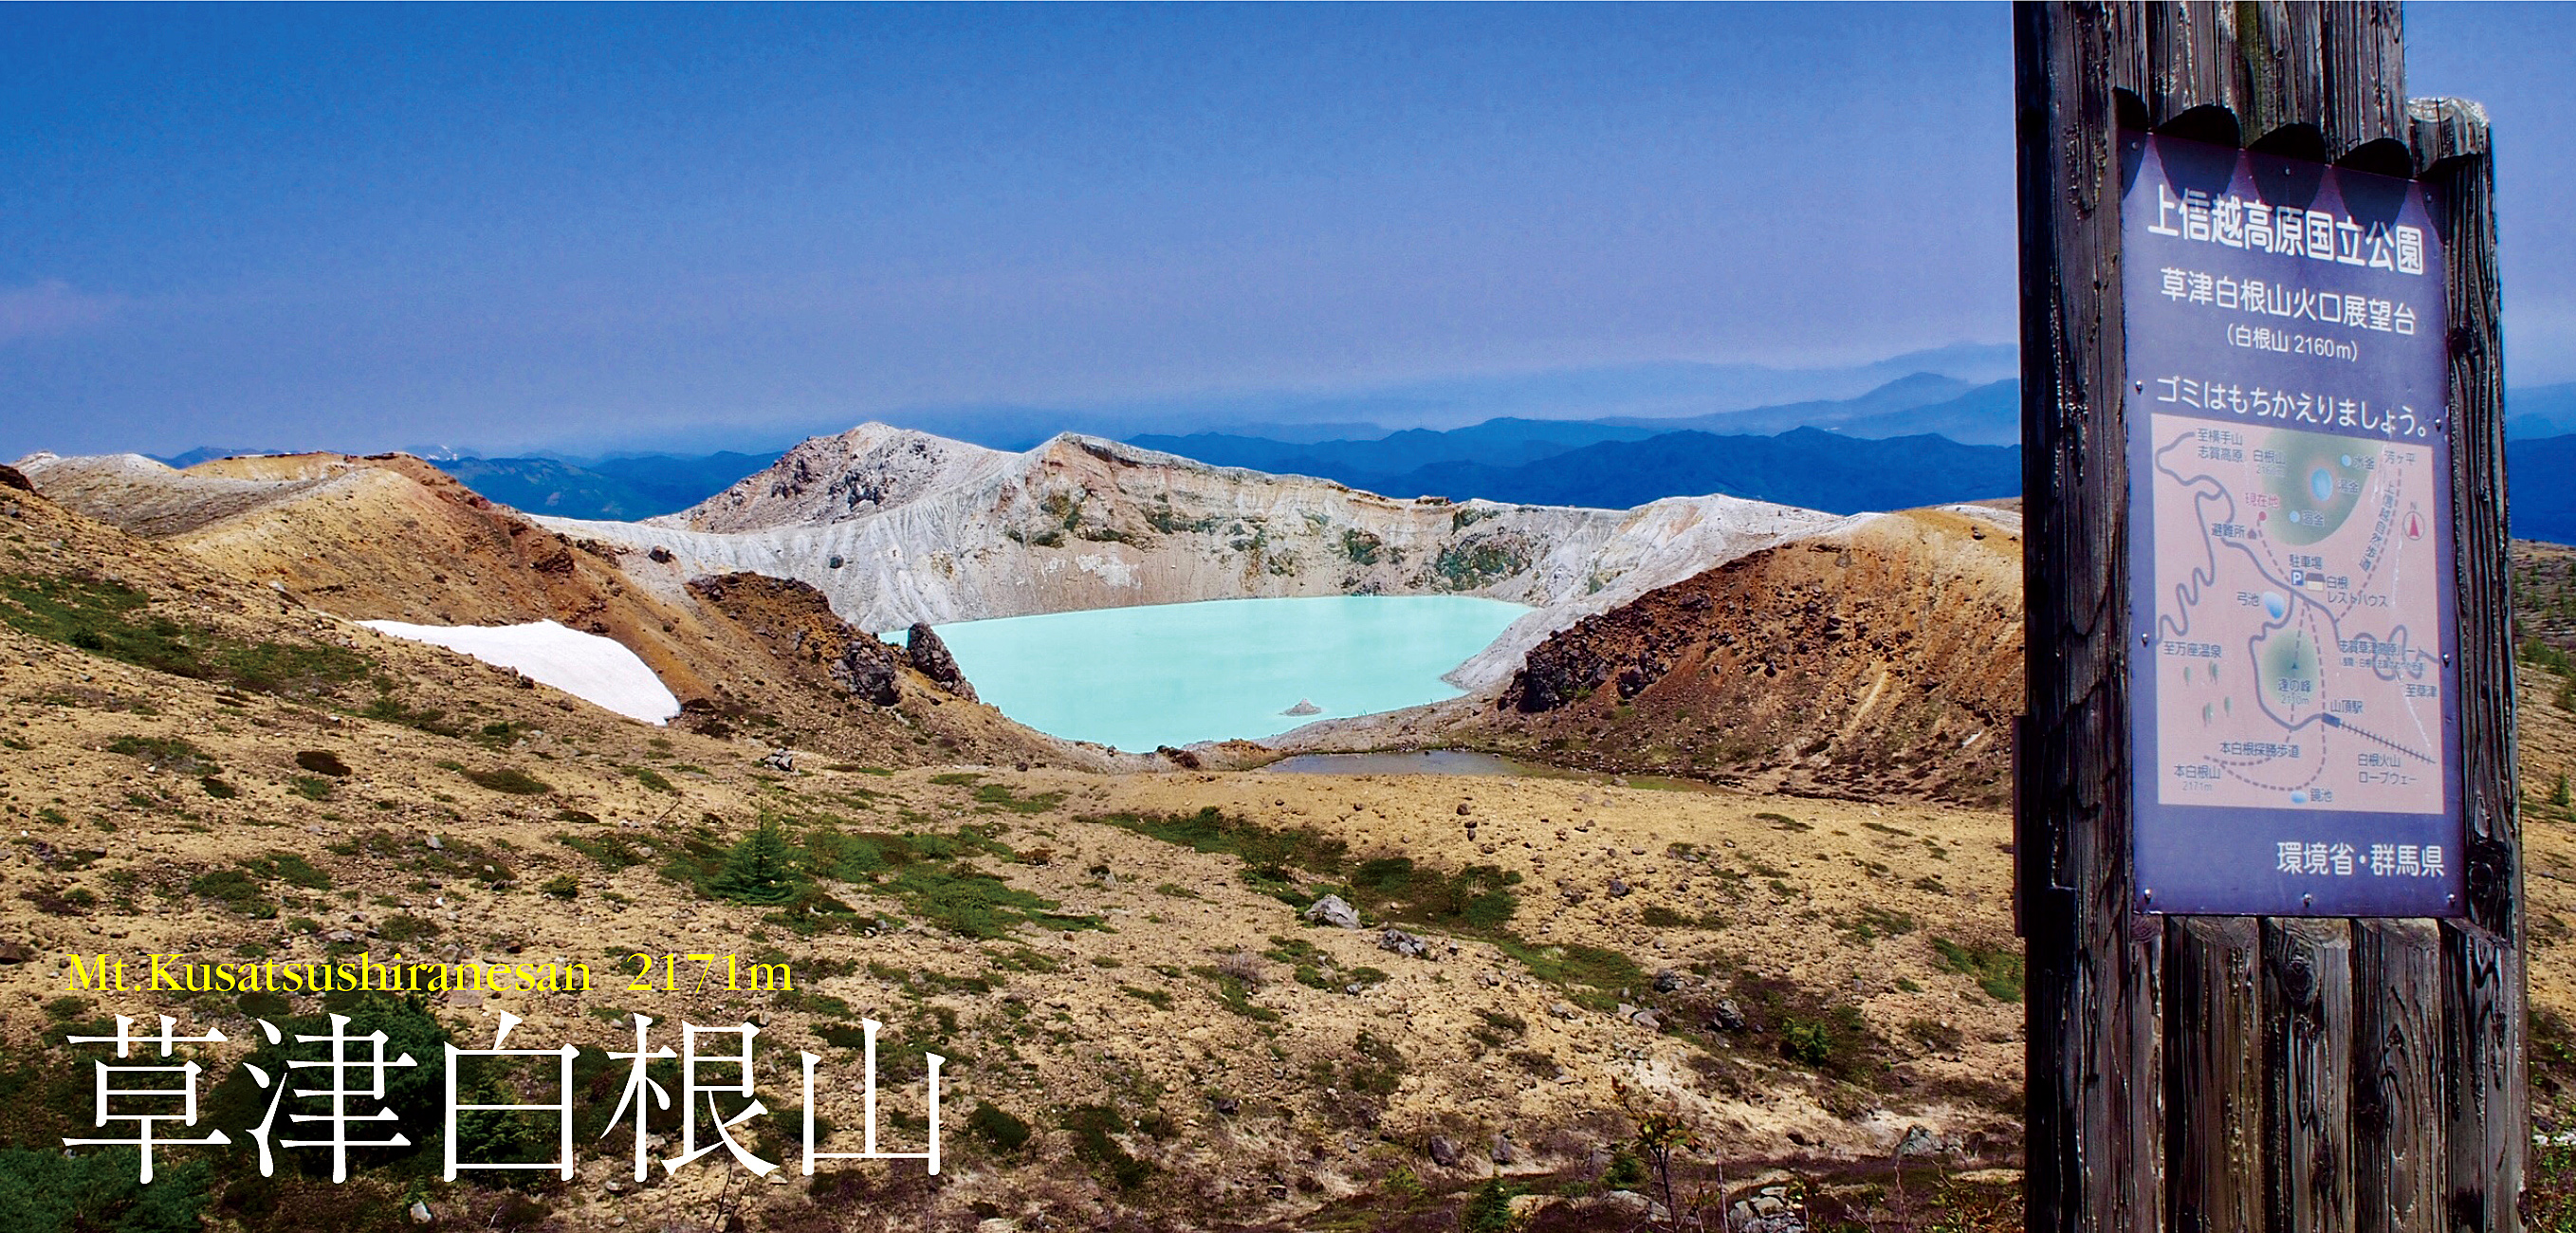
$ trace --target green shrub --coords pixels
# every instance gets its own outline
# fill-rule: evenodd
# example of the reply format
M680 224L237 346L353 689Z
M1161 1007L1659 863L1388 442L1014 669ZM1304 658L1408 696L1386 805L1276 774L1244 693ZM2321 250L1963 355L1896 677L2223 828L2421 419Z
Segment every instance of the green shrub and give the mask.
M1510 1201L1523 1191L1518 1186L1508 1186L1499 1178L1490 1179L1475 1191L1462 1210L1461 1220L1464 1233L1507 1233L1513 1226Z
M1989 996L2000 1002L2017 1003L2022 1000L2024 984L2024 959L2012 950L1962 944L1936 936L1932 941L1936 962L1942 969L1971 977Z
M1133 1157L1113 1137L1114 1132L1125 1129L1125 1122L1113 1109L1098 1105L1081 1105L1067 1110L1065 1126L1073 1134L1076 1154L1106 1168L1114 1184L1121 1190L1132 1190L1149 1180L1156 1170L1153 1164Z
M977 787L974 798L981 804L1014 813L1031 814L1048 812L1060 805L1065 797L1063 792L1041 792L1025 798L1016 796L1007 784L984 784Z
M251 874L239 869L219 869L194 878L190 884L191 891L200 896L220 901L234 911L259 919L273 918L277 912L277 905L266 897L260 884Z
M1006 1152L1015 1152L1022 1148L1032 1136L1032 1129L1027 1122L989 1102L980 1100L967 1119L970 1132Z
M782 904L796 897L799 889L792 851L781 828L773 821L765 822L739 842L727 853L722 870L709 884L709 890L717 896L744 903L768 905Z
M242 869L260 878L282 880L299 888L313 890L328 890L334 884L327 873L315 867L298 854L275 850L265 857L244 859L237 862Z
M1782 1024L1780 1052L1789 1060L1820 1069L1828 1065L1834 1058L1832 1027L1823 1021L1793 1018Z
M342 992L323 996L320 1012L272 1019L283 1035L280 1044L270 1044L254 1029L249 1038L256 1047L243 1059L273 1077L291 1073L287 1060L318 1061L331 1057L329 1014L347 1015L346 1036L359 1039L384 1031L383 1056L390 1059L409 1053L416 1065L385 1070L383 1107L390 1109L411 1140L406 1146L352 1148L347 1162L351 1173L370 1171L415 1158L426 1148L431 1169L439 1159L437 1136L419 1130L442 1125L445 1082L444 1046L450 1037L423 1000L380 993ZM201 1108L201 1122L223 1127L247 1127L259 1124L274 1092L259 1085L244 1066L236 1066L212 1087ZM308 1177L328 1178L332 1163L329 1151L278 1152L280 1171L300 1170ZM255 1145L248 1135L234 1133L225 1175L236 1178L255 1175ZM349 1051L363 1054L367 1045Z
M277 1018L290 1013L293 1007L283 995L263 990L255 990L242 994L236 1001L236 1006L243 1014L256 1017Z
M1604 1186L1614 1189L1633 1189L1643 1185L1648 1179L1647 1171L1637 1156L1625 1148L1615 1151L1602 1179Z
M209 1162L195 1159L174 1165L157 1152L153 1182L141 1184L139 1154L132 1148L88 1149L72 1155L60 1150L10 1149L0 1149L0 1212L9 1212L8 1227L15 1233L196 1233L214 1170Z
M552 786L517 769L505 767L488 771L463 770L462 774L468 779L487 790L514 795L542 795L555 791Z
M134 757L156 770L164 770L183 775L218 773L220 769L212 755L183 738L122 735L109 742L107 752Z

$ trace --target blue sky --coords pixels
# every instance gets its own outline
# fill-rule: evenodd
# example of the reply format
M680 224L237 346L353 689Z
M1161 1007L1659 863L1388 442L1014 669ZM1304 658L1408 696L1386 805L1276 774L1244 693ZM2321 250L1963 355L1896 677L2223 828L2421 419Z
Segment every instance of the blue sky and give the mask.
M1095 406L1264 389L1344 390L1421 379L1674 360L1828 366L2014 333L2009 18L2001 5L1729 7L0 8L0 458L31 449L176 451L191 446L581 448L840 425L902 408L974 405ZM2410 90L2481 97L2498 122L2512 376L2518 385L2576 379L2576 251L2562 204L2576 186L2576 8L2415 5L2409 8Z

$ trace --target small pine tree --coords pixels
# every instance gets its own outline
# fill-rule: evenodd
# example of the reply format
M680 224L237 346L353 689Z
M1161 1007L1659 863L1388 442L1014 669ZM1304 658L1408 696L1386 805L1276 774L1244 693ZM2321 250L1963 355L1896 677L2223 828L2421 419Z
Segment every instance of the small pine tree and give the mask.
M1470 1197L1461 1212L1463 1233L1502 1233L1512 1227L1510 1201L1521 1190L1517 1187L1507 1187L1501 1178L1490 1179Z
M2571 789L2568 775L2562 771L2557 776L2550 800L2552 805L2563 810L2576 803L2576 798L2571 798Z
M791 848L783 832L774 821L766 821L729 851L723 868L710 884L713 894L740 902L763 905L785 903L798 895Z

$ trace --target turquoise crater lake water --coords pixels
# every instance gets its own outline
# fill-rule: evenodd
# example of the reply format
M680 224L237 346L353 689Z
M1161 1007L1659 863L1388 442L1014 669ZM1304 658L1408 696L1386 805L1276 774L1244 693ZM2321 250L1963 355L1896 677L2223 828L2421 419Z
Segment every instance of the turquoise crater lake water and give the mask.
M1334 596L1220 601L1102 609L947 624L936 628L982 699L1015 720L1052 735L1138 750L1203 741L1271 736L1312 721L1391 710L1459 695L1440 677L1482 649L1529 609L1502 601L1450 596ZM1303 701L1313 704L1314 714L1288 714Z

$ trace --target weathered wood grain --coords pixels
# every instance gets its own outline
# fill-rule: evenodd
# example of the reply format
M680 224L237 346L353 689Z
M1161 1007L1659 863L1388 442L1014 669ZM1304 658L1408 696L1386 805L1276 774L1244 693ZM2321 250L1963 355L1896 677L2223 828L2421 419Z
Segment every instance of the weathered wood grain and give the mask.
M2265 918L2261 940L2265 1009L2267 1224L2282 1233L2346 1233L2354 1227L2351 1099L2353 998L2352 926L2344 920Z
M2115 13L2103 6L2047 6L2015 10L2023 317L2026 619L2029 750L2024 754L2023 843L2018 850L2032 982L2029 999L2029 1226L2034 1229L2162 1229L2161 1099L2150 1063L2158 1033L2154 938L2132 935L2129 880L2125 566L2121 503L2097 495L2124 492L2127 478L2122 414L2115 101L2108 69L2115 55Z
M2519 1230L2527 1123L2522 1075L2523 983L2519 952L2508 940L2471 924L2445 923L2442 942L2446 1007L2443 1043L2446 1156L2443 1210L2445 1227L2463 1233Z
M2524 1105L2525 989L2520 947L2522 879L2513 709L2514 665L2510 632L2506 481L2503 465L2503 370L2492 167L2485 116L2474 104L2442 99L2409 107L2415 162L2434 186L2446 255L2453 482L2463 807L2467 831L2465 925L2444 930L2447 1015L2446 1077L2453 1086L2447 1116L2447 1221L2454 1230L2518 1230L2528 1138Z
M2264 1219L2262 1018L2259 921L2250 917L2175 917L2166 924L2166 1070L2168 1077L2168 1152L2170 1223L2175 1233L2239 1233L2260 1228Z
M2440 931L2434 922L2422 920L2355 921L2353 937L2355 991L2352 1106L2356 1219L2358 1233L2432 1233L2442 1227L2441 1183L2448 1166L2443 1140L2444 1107L2441 1101L2443 987Z

